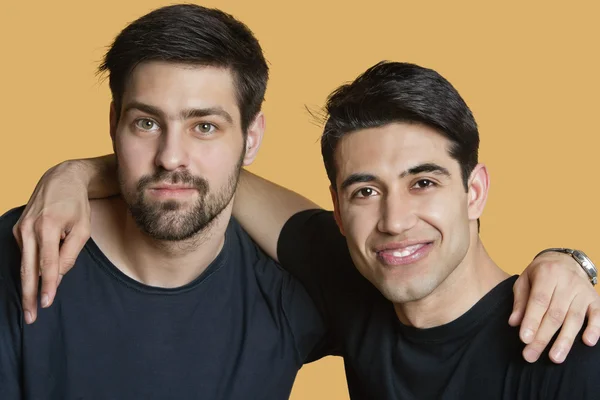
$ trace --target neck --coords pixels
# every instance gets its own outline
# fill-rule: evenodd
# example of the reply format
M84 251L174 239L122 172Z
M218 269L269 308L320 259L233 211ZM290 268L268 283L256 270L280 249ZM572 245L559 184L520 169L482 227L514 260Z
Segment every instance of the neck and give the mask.
M462 316L493 288L509 276L496 265L487 253L478 236L471 245L465 257L449 276L427 296L415 301L394 305L398 318L403 324L420 328L430 328L446 324Z
M231 216L232 202L202 231L189 239L178 241L161 241L152 238L138 228L121 198L94 201L92 205L92 237L102 251L115 266L128 276L146 285L167 288L180 287L192 281L200 275L218 255L224 245L225 233Z

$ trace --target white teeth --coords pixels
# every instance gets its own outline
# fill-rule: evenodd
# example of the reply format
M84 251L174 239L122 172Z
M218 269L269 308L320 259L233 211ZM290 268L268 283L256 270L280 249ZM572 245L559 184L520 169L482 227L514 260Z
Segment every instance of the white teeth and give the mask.
M412 254L422 247L423 247L423 244L419 244L415 245L409 246L401 250L398 250L391 253L395 257L406 257Z

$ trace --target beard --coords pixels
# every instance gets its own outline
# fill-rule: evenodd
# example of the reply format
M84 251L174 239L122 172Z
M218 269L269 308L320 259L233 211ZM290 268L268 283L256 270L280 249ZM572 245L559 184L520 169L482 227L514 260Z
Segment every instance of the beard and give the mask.
M142 176L135 189L130 191L125 190L121 174L119 171L119 180L123 197L134 220L139 229L154 239L164 241L182 241L193 237L207 229L213 220L222 213L229 204L234 196L242 165L243 155L228 178L226 184L215 192L211 192L207 179L192 175L188 170L170 171L162 169L151 175ZM176 200L158 201L151 201L144 196L145 191L149 186L162 183L183 184L190 187L198 192L198 199L192 205L184 204Z

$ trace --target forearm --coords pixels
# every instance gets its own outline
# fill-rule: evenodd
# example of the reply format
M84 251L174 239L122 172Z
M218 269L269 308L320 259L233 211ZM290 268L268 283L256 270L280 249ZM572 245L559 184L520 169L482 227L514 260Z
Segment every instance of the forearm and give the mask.
M286 222L295 214L303 210L321 208L315 203L292 191L242 169L236 195L233 211L234 216L248 233L268 255L277 260L277 243L282 229Z
M116 170L116 159L113 153L108 155L92 158L66 161L55 168L61 168L65 173L70 175L75 180L87 187L88 195L90 199L104 198L119 194L119 189Z

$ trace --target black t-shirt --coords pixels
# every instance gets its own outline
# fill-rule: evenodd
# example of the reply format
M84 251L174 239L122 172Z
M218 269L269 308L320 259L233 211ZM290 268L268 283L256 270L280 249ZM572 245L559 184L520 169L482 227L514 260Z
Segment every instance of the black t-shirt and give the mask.
M171 289L149 287L126 276L109 261L92 240L86 244L73 269L63 278L54 303L49 309L40 309L37 321L32 325L24 325L20 296L20 251L10 232L23 209L14 209L0 218L0 399L167 399L284 399L289 397L294 378L302 364L313 357L311 353L324 338L325 330L322 317L301 284L260 251L233 219L228 226L222 251L201 276L183 287Z
M343 355L350 394L353 400L364 399L398 400L449 399L511 399L600 399L600 345L590 349L578 338L567 359L562 365L554 365L545 353L536 364L528 364L521 355L523 346L518 337L518 330L507 325L513 302L512 286L517 277L512 277L499 284L461 317L445 325L429 329L419 329L401 325L390 302L356 270L351 260L344 237L340 234L331 212L320 210L309 210L295 215L284 226L278 244L278 256L282 265L300 279L325 314L338 355Z

